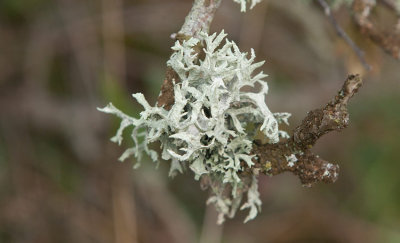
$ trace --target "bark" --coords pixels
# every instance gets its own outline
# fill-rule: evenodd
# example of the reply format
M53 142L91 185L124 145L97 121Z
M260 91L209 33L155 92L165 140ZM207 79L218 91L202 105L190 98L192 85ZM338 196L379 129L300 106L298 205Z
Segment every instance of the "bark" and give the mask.
M336 96L328 103L324 107L309 112L300 125L295 128L291 137L286 141L275 144L261 144L257 141L254 142L253 149L253 154L257 155L256 165L255 168L266 174L275 175L288 171L298 176L304 185L309 186L316 182L325 182L327 183L334 182L338 179L339 166L328 162L313 153L311 149L322 135L332 131L339 131L348 126L349 118L347 107L349 99L356 93L362 84L362 80L359 75L349 75ZM298 160L290 163L290 156L296 156L291 160Z
M347 109L347 105L349 100L358 90L362 83L362 81L359 75L349 75L337 95L328 103L324 107L309 112L300 125L294 129L293 134L288 140L274 144L262 144L258 141L254 141L252 153L256 155L255 164L252 168L248 168L242 173L242 177L246 179L246 175L262 173L270 175L277 175L286 171L291 172L300 178L303 185L310 186L314 183L319 182L331 183L337 181L339 170L339 166L322 159L311 151L311 149L322 135L332 131L339 131L347 126L349 122L349 117ZM181 29L174 37L178 41L186 40L192 37L196 37L200 31L208 31L210 25L215 13L222 0L196 0ZM166 75L158 98L157 105L169 110L174 103L174 83L180 82L179 78L172 68L168 67L166 71ZM205 180L200 183L206 188L210 184ZM196 52L201 53L201 46L197 46Z
M180 41L186 40L192 37L198 37L198 35L201 31L208 33L209 29L215 13L219 6L222 0L195 0L192 8L185 20L184 24L178 33L173 35L174 39ZM171 108L174 103L174 93L173 82L177 83L181 81L178 76L171 67L167 67L165 76L157 102L158 107L164 106L167 111ZM201 51L201 46L199 46L197 52L200 53Z

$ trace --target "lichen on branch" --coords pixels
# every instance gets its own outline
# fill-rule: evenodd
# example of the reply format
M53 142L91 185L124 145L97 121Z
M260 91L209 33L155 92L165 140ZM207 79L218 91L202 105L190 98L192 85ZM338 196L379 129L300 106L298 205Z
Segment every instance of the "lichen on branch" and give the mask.
M264 79L267 75L262 72L253 75L254 71L265 62L254 63L255 55L252 49L249 59L247 53L242 53L234 42L225 39L226 35L223 30L220 34L207 35L203 32L199 34L201 39L194 38L176 42L172 48L174 52L167 64L179 76L180 82L174 84L174 102L169 110L157 106L151 107L140 93L132 95L145 108L138 118L133 118L126 115L111 104L99 111L117 115L123 120L116 136L112 140L119 143L122 141L122 132L129 126L134 126L132 136L135 146L125 151L121 157L122 161L133 154L139 160L143 152L149 154L154 161L159 161L157 156L147 145L155 141L160 141L162 150L161 155L162 160L171 160L170 176L174 176L185 168L191 168L197 181L203 175L208 176L212 183L212 194L209 202L214 203L220 214L219 220L221 224L226 216L233 217L240 204L242 196L246 192L248 201L242 208L250 208L250 213L246 221L255 217L260 207L261 202L258 197L257 186L257 180L255 176L250 180L242 180L241 175L245 168L253 167L252 142L257 130L259 130L269 139L270 143L277 143L280 139L289 137L285 131L279 130L279 123L288 123L289 113L272 113L264 101L268 91L268 86ZM198 59L195 48L199 42L202 42L204 57ZM243 87L254 87L257 83L262 89L258 92L243 92ZM258 129L247 129L251 126ZM142 138L142 143L138 142Z
M214 204L219 214L217 223L223 223L226 217L232 218L238 209L250 209L245 221L254 219L261 209L257 180L259 173L275 175L288 171L298 176L303 184L309 186L316 182L333 182L338 178L339 167L320 158L310 150L319 138L328 132L341 130L348 125L347 102L356 93L362 82L358 75L350 75L336 97L324 107L310 112L290 137L286 132L279 129L279 123L288 123L289 113L281 113L271 112L264 100L268 92L268 86L264 79L266 75L261 72L255 75L252 73L264 63L256 63L254 51L249 54L241 52L235 43L226 39L226 35L223 31L219 34L207 35L209 26L221 0L195 0L193 7L180 31L174 36L176 40L171 57L167 63L166 77L161 88L160 96L155 106L151 106L140 92L132 95L144 108L139 118L130 117L111 104L99 110L103 112L113 114L121 118L121 125L112 141L121 144L123 131L130 126L134 127L131 133L134 146L126 150L120 157L121 161L133 156L137 158L136 169L139 165L143 154L147 154L154 162L159 162L159 154L147 146L156 141L161 142L161 159L170 161L169 175L173 176L184 171L191 170L203 189L209 188L211 193L208 203ZM254 140L257 132L263 133L268 142L264 144ZM244 91L244 87L254 88L256 84L262 88L258 92ZM241 0L233 0L242 3L242 11L249 1ZM252 0L250 8L260 0Z

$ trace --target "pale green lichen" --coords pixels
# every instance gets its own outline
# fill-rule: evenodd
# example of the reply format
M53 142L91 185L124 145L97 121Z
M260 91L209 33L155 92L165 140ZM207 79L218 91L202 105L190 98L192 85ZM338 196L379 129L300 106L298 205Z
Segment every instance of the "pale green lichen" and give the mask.
M247 193L247 202L242 205L241 210L248 208L250 209L249 213L244 222L246 223L248 221L255 218L257 215L260 210L261 212L261 207L262 203L259 197L258 186L258 182L256 176L253 176L252 180L251 185Z
M123 113L111 104L99 110L108 113L114 114L123 120L116 134L111 140L119 144L122 142L122 133L129 125L134 127L131 135L135 146L126 150L120 158L121 162L133 154L137 158L139 163L143 153L148 154L154 162L159 160L156 152L148 148L148 144L157 141L161 141L161 159L171 160L170 177L182 172L184 167L192 170L197 181L201 176L207 176L211 181L210 185L212 194L208 201L216 206L219 213L218 223L222 223L226 217L233 217L240 206L243 194L247 192L247 201L240 209L251 209L245 222L254 218L260 210L261 203L257 187L257 176L241 175L245 167L251 168L254 164L253 160L254 156L250 154L255 131L247 129L250 124L260 129L272 144L278 142L281 137L288 137L286 132L279 130L278 123L288 123L289 113L272 113L264 101L268 91L268 84L262 80L267 76L261 72L252 76L253 71L265 62L254 63L255 55L251 49L251 56L247 59L247 53L242 53L234 42L225 39L226 35L223 31L219 34L208 35L202 32L200 39L192 38L181 43L177 41L172 48L174 52L167 63L179 76L181 82L174 84L174 94L175 102L169 111L157 106L150 106L141 93L132 95L145 109L140 114L140 118L133 118ZM199 61L193 48L200 42L204 48L204 58ZM249 92L243 91L243 86L253 87L258 83L262 89L258 92Z
M285 156L286 160L287 160L288 164L289 167L293 167L294 165L298 160L295 154L291 154L290 156Z
M261 2L263 0L232 0L235 2L240 4L241 8L241 12L246 12L246 8L248 3L250 3L250 9L252 9L256 4Z

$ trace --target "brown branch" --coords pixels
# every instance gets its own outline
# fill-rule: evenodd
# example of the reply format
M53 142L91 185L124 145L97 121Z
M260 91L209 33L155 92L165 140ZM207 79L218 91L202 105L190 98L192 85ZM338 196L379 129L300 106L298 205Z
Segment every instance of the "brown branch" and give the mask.
M369 65L365 59L364 55L364 51L362 51L346 33L337 22L334 16L333 15L331 10L329 6L325 0L316 0L319 4L324 10L325 15L326 15L336 31L338 36L342 38L353 50L359 59L361 63L366 70L371 70L371 66Z
M294 129L293 135L286 141L275 144L262 144L255 140L254 143L252 153L257 155L255 166L244 171L242 177L245 178L249 174L256 174L260 172L271 175L276 175L288 171L293 173L298 176L304 185L309 186L320 181L328 183L336 181L339 170L339 166L328 162L320 158L310 150L321 136L331 131L338 131L346 127L349 121L348 117L347 106L348 101L358 90L362 83L362 81L359 75L350 75L347 79L336 97L323 108L314 110L308 113L306 117L298 127ZM196 0L180 31L173 37L180 41L186 40L193 36L196 37L200 31L207 31L221 0ZM173 82L180 82L179 78L172 68L168 67L166 71L166 77L162 85L160 95L158 98L157 105L169 110L174 103L174 93ZM201 184L206 189L210 184L207 176L203 176ZM346 40L346 35L343 31L339 31L341 37ZM358 54L362 53L353 42L352 48L358 50ZM341 29L334 20L333 25L337 28ZM199 45L198 52L202 49Z
M388 33L378 30L376 26L369 19L370 11L375 5L373 2L364 0L355 0L353 4L354 20L359 27L362 34L366 36L388 53L396 59L400 60L400 33L396 30L392 32Z
M252 153L258 156L255 168L266 174L275 175L288 171L293 173L298 176L303 184L310 187L313 183L322 181L328 183L335 182L338 176L339 166L328 162L320 158L310 150L321 136L331 131L339 131L347 126L349 122L349 117L347 109L347 105L349 100L358 90L362 84L362 80L359 75L349 75L343 86L333 100L324 107L309 112L300 125L294 129L293 135L286 141L275 144L260 144L257 140L254 144Z
M222 0L195 0L193 6L191 10L185 19L185 21L181 29L178 33L173 35L174 39L181 41L189 39L192 37L198 37L198 34L203 31L208 33L210 25L213 19L214 15L220 4ZM167 111L171 108L174 103L174 97L173 80L177 83L180 81L178 76L172 68L168 67L167 66L165 78L162 85L159 97L158 96L157 104L159 107L163 106ZM198 53L202 49L199 47Z

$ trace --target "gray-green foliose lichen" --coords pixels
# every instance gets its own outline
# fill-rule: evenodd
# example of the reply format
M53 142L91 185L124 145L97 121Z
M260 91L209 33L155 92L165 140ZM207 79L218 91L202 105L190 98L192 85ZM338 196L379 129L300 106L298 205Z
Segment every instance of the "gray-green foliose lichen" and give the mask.
M214 203L219 213L218 223L222 223L226 217L233 217L241 203L242 195L247 192L247 200L240 209L251 209L245 222L254 218L260 210L261 203L257 187L257 175L251 175L250 179L244 180L240 173L244 168L253 166L251 151L253 138L256 133L255 129L245 129L251 124L259 128L272 143L278 142L281 137L288 137L287 133L278 129L279 123L288 123L289 113L272 113L264 101L268 91L268 84L262 80L267 76L261 72L252 76L253 71L265 62L254 63L255 55L251 49L251 56L247 59L247 53L242 53L234 42L225 39L226 35L223 31L219 34L208 35L202 32L200 39L192 38L181 43L177 41L172 48L174 52L167 63L179 76L181 82L174 84L174 92L175 102L169 111L161 107L149 105L141 93L132 95L144 108L139 118L130 117L110 104L99 110L103 112L114 114L122 119L120 127L111 141L121 144L123 130L129 126L134 127L131 135L135 146L126 150L119 159L122 161L133 155L138 159L134 167L138 167L143 153L148 154L153 161L158 161L158 154L149 148L147 144L157 141L161 141L161 159L171 161L169 176L174 176L179 172L183 173L183 167L189 167L193 172L196 180L206 174L212 181L211 185L212 194L207 203ZM204 47L204 58L199 61L193 49L200 41ZM261 87L261 91L255 93L243 91L243 87L247 86L254 87L257 82Z

